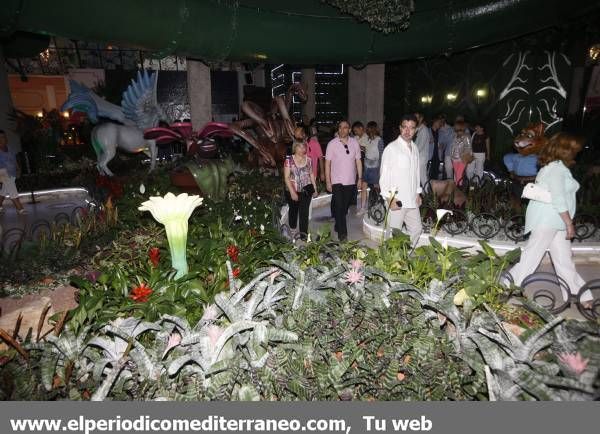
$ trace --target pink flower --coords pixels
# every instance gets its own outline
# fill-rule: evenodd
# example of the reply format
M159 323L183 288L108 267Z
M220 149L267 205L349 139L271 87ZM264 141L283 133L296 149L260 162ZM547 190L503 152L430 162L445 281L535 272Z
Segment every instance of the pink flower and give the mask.
M350 262L350 263L353 269L357 271L361 269L363 265L363 262L359 259L355 259Z
M200 318L204 321L212 321L217 319L219 313L217 308L214 304L210 304L210 305L205 306L204 312L202 318Z
M589 359L584 359L579 352L575 353L562 353L558 355L559 360L570 370L577 375L581 375L586 369L589 361Z
M216 325L212 325L208 327L208 331L207 332L211 346L214 348L220 336L223 334L224 330L218 326Z
M359 271L353 269L349 271L344 275L346 283L348 283L353 284L362 282L364 278L363 274Z
M273 284L275 280L278 276L282 274L280 270L274 269L275 271L272 272L269 276L270 284Z
M182 338L180 334L176 332L173 332L169 337L168 341L167 346L163 354L163 357L173 348L179 345L180 343Z

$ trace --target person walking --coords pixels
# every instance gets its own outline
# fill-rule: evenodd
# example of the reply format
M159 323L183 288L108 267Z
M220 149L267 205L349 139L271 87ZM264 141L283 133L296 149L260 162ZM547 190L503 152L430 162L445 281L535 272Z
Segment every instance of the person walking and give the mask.
M415 116L417 120L417 124L416 135L414 141L419 152L420 176L420 183L423 188L429 179L427 171L427 167L432 155L434 142L433 141L433 136L430 129L425 122L424 115L420 112L416 112Z
M348 121L342 120L338 125L337 136L328 143L326 150L326 162L325 166L327 190L332 193L332 208L335 221L335 230L338 236L338 240L342 242L348 238L346 217L349 207L352 202L352 196L356 197L356 190L362 182L362 169L360 148L357 140L349 136L350 128Z
M549 251L557 275L566 282L572 294L577 294L585 282L576 270L572 257L570 240L575 237L575 228L573 222L576 210L576 193L580 185L573 177L569 168L574 165L576 154L583 148L580 142L575 136L565 133L557 133L549 139L548 143L538 155L540 168L535 181L538 186L550 192L551 199L550 203L530 199L526 213L524 234L531 233L528 242L522 251L520 261L509 271L516 285L520 285L524 279L536 270L546 251ZM581 300L588 309L593 297L589 290L582 294ZM569 294L561 287L563 299L568 300Z
M318 139L318 132L316 122L311 121L309 128L309 139L307 144L308 148L307 156L311 159L312 167L315 178L317 178L317 174L321 182L325 182L324 158L321 145Z
M17 211L17 213L22 215L27 213L22 204L19 198L19 194L16 185L16 179L19 175L20 169L13 153L8 148L8 141L7 136L4 130L0 130L0 182L1 186L0 193L0 213L4 213L3 203L6 197L10 198L14 205Z
M292 232L296 232L297 225L299 227L301 238L305 239L308 233L308 229L309 211L312 198L317 196L317 189L315 177L312 167L312 161L307 155L307 146L304 141L294 140L292 147L292 155L286 157L284 165L284 177L286 189L286 197L289 207L288 221Z
M445 173L446 179L453 179L453 170L451 154L451 149L455 136L454 128L447 124L445 115L439 115L438 119L439 121L439 127L437 131L438 137L438 148L440 155L440 159L444 164Z
M367 141L365 149L364 168L363 172L364 174L361 187L361 206L357 211L357 215L362 215L366 212L368 207L367 188L374 189L379 189L380 158L383 152L384 146L383 140L380 136L378 125L375 121L369 121L366 128Z
M457 186L462 185L466 167L472 160L472 155L470 139L465 132L465 123L458 122L453 126L456 134L450 150L450 156L453 169L454 181Z
M477 176L478 182L482 182L483 177L485 160L489 160L491 154L490 151L490 139L486 132L482 123L476 123L474 127L474 132L471 139L471 146L474 160L467 167L467 175L470 180L473 176Z
M410 114L402 117L400 125L400 134L397 139L389 144L383 152L381 166L380 184L381 194L389 205L388 216L390 227L400 229L405 225L411 241L412 247L416 245L422 231L421 218L419 208L422 202L421 193L419 155L418 149L412 139L416 132L417 120L414 115Z
M429 175L429 179L433 179L435 180L439 179L440 167L440 163L443 162L443 156L440 156L439 145L438 147L439 130L441 126L441 121L439 117L432 120L431 130L433 142L433 145Z

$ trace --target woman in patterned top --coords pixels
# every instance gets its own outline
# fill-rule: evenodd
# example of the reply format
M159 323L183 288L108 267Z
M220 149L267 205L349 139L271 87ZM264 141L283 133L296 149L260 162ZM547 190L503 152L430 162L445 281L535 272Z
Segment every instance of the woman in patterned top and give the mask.
M284 165L284 177L286 189L286 196L289 206L289 225L294 233L299 222L299 229L303 240L308 233L308 221L310 205L312 198L317 196L316 180L312 168L311 160L307 156L307 146L305 141L294 140L292 147L292 154L286 158Z
M454 126L456 136L452 144L450 152L454 175L454 180L457 186L463 185L462 184L466 166L471 161L464 161L465 154L472 157L471 145L469 137L465 132L466 127L464 122L456 122Z

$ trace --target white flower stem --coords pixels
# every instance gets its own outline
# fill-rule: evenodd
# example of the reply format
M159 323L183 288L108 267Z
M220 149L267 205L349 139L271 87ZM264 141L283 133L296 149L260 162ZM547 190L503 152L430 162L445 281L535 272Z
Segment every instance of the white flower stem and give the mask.
M188 223L187 219L174 219L164 223L171 255L172 267L177 270L176 278L181 277L188 273L188 266L186 256L186 250L188 227Z

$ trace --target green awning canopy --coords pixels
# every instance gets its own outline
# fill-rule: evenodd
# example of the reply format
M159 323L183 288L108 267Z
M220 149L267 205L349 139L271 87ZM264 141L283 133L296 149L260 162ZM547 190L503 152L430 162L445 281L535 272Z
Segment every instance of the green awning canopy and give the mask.
M375 63L444 54L502 41L563 23L574 18L597 11L600 7L598 0L456 0L450 1L416 0L408 29L386 35L318 0L117 0L87 1L3 0L0 10L0 36L7 38L21 32L70 38L142 49L155 52L157 57L175 54L211 61L229 61L310 64L342 63L355 64ZM25 33L19 33L23 41L27 39Z

